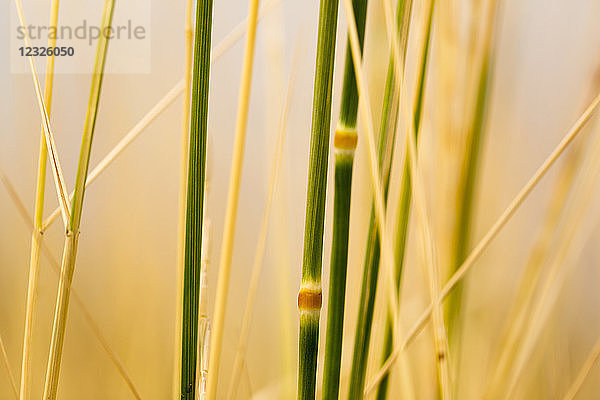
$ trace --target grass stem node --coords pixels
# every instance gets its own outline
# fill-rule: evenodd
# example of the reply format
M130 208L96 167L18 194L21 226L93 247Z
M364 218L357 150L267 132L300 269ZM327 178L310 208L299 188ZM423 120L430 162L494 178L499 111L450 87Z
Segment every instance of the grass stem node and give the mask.
M317 310L321 309L322 301L322 295L321 290L309 289L305 288L301 288L298 294L298 306L299 310Z
M341 150L355 150L357 145L358 139L357 133L355 128L350 128L338 127L335 132L334 139L334 148Z

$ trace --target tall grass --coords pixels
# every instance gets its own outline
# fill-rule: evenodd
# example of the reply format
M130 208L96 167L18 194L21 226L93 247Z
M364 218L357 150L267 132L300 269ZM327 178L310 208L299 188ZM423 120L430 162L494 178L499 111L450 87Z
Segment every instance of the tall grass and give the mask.
M308 180L301 285L298 295L298 307L300 315L298 383L297 399L308 400L315 398L319 331L319 322L322 296L321 281L324 217L328 166L331 107L332 80L334 63L338 4L336 0L321 0L320 3L312 117L311 130Z
M335 70L338 1L320 0L314 74L308 171L305 208L301 280L297 300L299 314L297 399L378 398L522 398L538 384L537 367L552 357L536 353L548 338L562 338L569 327L549 325L566 281L574 278L578 259L597 224L592 208L600 171L600 135L581 143L566 163L551 194L548 211L541 216L541 233L531 246L523 239L512 258L499 253L497 263L512 262L522 253L530 253L494 357L492 324L502 312L506 293L490 302L484 286L474 286L468 305L462 294L463 281L475 266L490 262L482 257L564 153L579 136L600 105L599 93L476 244L472 227L480 226L477 199L503 199L485 185L479 186L484 156L495 161L496 154L482 151L488 132L487 128L493 73L497 65L496 42L501 1L398 2L395 14L390 0L383 0L383 16L375 13L372 28L366 25L367 0L341 0L348 26L343 69ZM283 92L286 46L272 51L287 27L262 32L268 38L266 65L267 129L276 110L282 109L266 195L264 213L258 234L243 317L238 326L228 290L238 276L232 256L248 242L237 218L242 183L252 163L244 163L247 129L261 129L248 124L255 53L261 55L258 21L283 0L249 1L248 17L211 51L213 0L185 0L183 79L177 82L93 169L89 168L109 38L99 38L73 193L67 190L51 118L54 57L47 58L45 87L41 86L33 56L22 59L29 63L42 125L33 213L28 209L0 165L0 180L31 235L20 383L13 376L14 341L7 324L0 336L0 356L8 374L0 377L0 393L26 400L37 390L34 323L44 318L36 310L37 286L45 260L60 277L42 397L53 400L80 384L79 397L120 396L106 390L95 394L88 382L60 372L63 347L81 339L65 335L71 298L103 352L124 391L140 400L142 395L188 399L242 398L242 386L249 388L247 397L265 399L293 397L294 354L291 331L294 327L288 277L295 253L286 248L298 221L284 194L278 203L276 185L281 182L284 193L290 180L282 167L287 118L291 129L309 128L296 120L295 99L291 93L296 71L302 76L304 56L293 57L285 101L271 94ZM176 219L177 292L176 327L166 337L148 329L124 350L113 348L102 321L72 287L86 189L183 93L183 99L179 169L179 207ZM210 309L213 284L209 268L213 211L207 209L207 157L220 163L219 151L209 155L209 97L219 99L223 82L210 82L212 63L245 34L246 38L238 100L233 153L221 241L214 311ZM535 396L561 395L570 400L579 396L599 356L600 345L585 345L587 359L572 356L580 351L558 349L549 370L558 370L569 356L574 368L564 368L565 378L549 379L547 390L535 387ZM65 226L63 257L59 264L43 234L60 215ZM45 218L47 164L50 168L59 206ZM334 172L328 170L332 105L338 97L341 105L332 142ZM329 292L322 292L322 263L331 245ZM278 270L274 280L260 280L264 265L271 255ZM371 28L377 39L384 20L387 42L363 46ZM115 0L105 0L102 27L111 27ZM332 220L326 221L327 181L333 177ZM360 295L347 289L349 278L362 272ZM328 295L326 330L320 328L321 296ZM152 382L140 366L151 362L162 370ZM154 349L139 357L138 346L155 335ZM58 0L51 0L50 25L58 26ZM283 364L270 363L271 355L254 345L258 340L267 346ZM357 253L365 257L360 271L349 270ZM239 333L235 358L231 362L233 326ZM21 25L26 25L21 0L14 0ZM262 105L263 92L254 89L253 104ZM357 317L355 332L347 336L347 323ZM361 233L359 223L362 211L369 220ZM495 272L468 277L474 280L497 276ZM332 85L337 77L343 79L339 94ZM162 348L173 339L174 355ZM435 44L440 46L439 58L430 54ZM355 150L364 144L366 151L355 158ZM475 300L483 316L472 313ZM277 214L270 234L272 207ZM465 330L460 323L467 322L477 329ZM364 169L368 174L367 186L362 183ZM161 241L161 250L166 251L169 241ZM282 342L276 347L271 332ZM373 109L381 116L374 124ZM223 127L217 118L215 132Z
M379 134L379 150L380 160L387 160L388 180L391 167L392 154L390 154L384 158L385 151L392 153L395 143L398 114L397 110L398 104L396 89L396 64L391 50L388 63L388 67ZM397 33L400 37L401 47L401 69L404 70L409 26L412 10L412 0L400 0L397 6ZM400 217L396 234L395 259L395 284L400 294L400 288L404 259L404 252L406 240L407 228ZM390 356L393 344L393 318L388 314L386 320L386 324L383 342L382 363ZM376 398L382 400L387 397L388 381L389 377L387 375L381 382L377 390ZM402 186L401 199L406 199L409 188L406 179ZM400 210L408 209L407 202L400 201Z
M471 269L476 261L488 247L492 241L499 233L541 180L580 133L586 124L600 105L600 93L592 101L566 134L508 205L500 216L473 249L465 260L443 287L438 298L439 303L443 302L457 285ZM371 382L367 387L366 392L372 391L394 364L400 355L417 337L423 330L430 318L434 304L430 303L405 336L404 340L396 347L384 365L374 376Z
M219 266L219 273L214 316L214 328L211 341L210 354L210 367L208 375L208 384L207 395L209 400L216 399L217 394L219 369L227 300L228 294L236 223L237 215L245 140L247 124L255 45L259 0L249 0L249 6L247 32L239 95L238 99L237 118L234 143L234 150L231 169L229 190Z
M43 230L42 230L44 207L45 187L48 152L43 127L41 131L36 190L36 196L34 216L34 225L32 235L29 275L27 293L26 315L24 332L19 395L20 400L28 399L30 395L31 345L33 333L33 326L37 296L39 273L40 248L43 237ZM47 58L44 92L44 100L48 115L50 115L54 77L54 67L55 57L53 55ZM59 1L53 0L51 4L50 27L57 28ZM56 37L50 37L48 47L54 47L56 43Z
M172 392L173 398L179 397L180 385L179 387L181 368L181 355L180 348L182 337L182 314L183 280L185 265L185 242L187 201L188 163L188 151L189 143L192 82L192 74L194 43L194 28L193 23L194 13L193 0L186 0L186 6L184 32L185 44L184 67L183 110L182 115L181 152L180 163L178 219L177 256L177 287L176 310L176 324L174 346L174 362Z
M75 266L85 188L100 96L109 37L102 34L98 40L96 56L92 77L91 87L82 140L70 217L67 228L55 311L49 355L44 388L44 400L54 400L57 394L62 354L72 280ZM115 0L107 0L104 5L101 28L105 30L111 26L114 8Z
M139 400L141 397L133 381L115 350L111 347L102 330L99 323L94 318L75 288L72 288L72 299L77 307L79 307L86 322L101 346L130 390L133 396ZM24 223L28 226L30 230L33 230L33 218L29 213L22 199L4 172L0 170L0 181L3 183ZM40 243L41 254L45 256L49 261L53 271L59 278L60 274L60 265L46 243ZM15 389L16 397L18 397L16 385L14 385ZM7 358L3 359L8 367ZM10 376L13 376L11 371Z
M208 106L208 96L210 72L210 56L213 4L212 0L199 0L196 4L196 20L194 46L193 75L191 94L191 111L189 127L188 178L186 216L185 248L182 307L180 397L186 400L195 400L198 338L198 316L200 281L201 276L203 216L206 170L206 153Z
M451 263L451 273L455 272L468 255L476 186L476 181L482 144L484 140L490 92L490 87L493 76L493 64L494 48L493 37L498 17L498 5L496 1L492 1L486 6L485 23L482 41L482 47L473 115L467 134L463 162L458 185L458 194L455 229L453 240L454 245ZM452 346L459 346L459 316L462 305L462 299L463 285L458 285L448 302L446 313L448 328L448 335Z
M377 219L372 205L371 218L365 260L358 318L355 340L349 397L356 398L363 395L366 375L366 365L368 357L374 306L376 297L380 258L380 241L377 230ZM401 199L399 203L399 220L397 232L396 257L396 267L395 276L399 277L403 259L410 206L411 190L408 155L403 170L401 189ZM426 23L426 33L424 41L418 79L413 121L415 138L418 136L423 105L425 83L429 52L429 47L434 7L432 1ZM405 19L399 16L407 11L399 3L397 14L397 24L402 24ZM395 310L390 310L389 314L392 318L389 325L390 330L394 329ZM389 180L389 174L385 180L386 194ZM395 67L391 67L391 74L396 75ZM380 163L385 158L380 154ZM394 285L394 290L397 290L398 285ZM390 344L384 343L384 348ZM386 142L380 142L383 146ZM387 162L391 162L390 156ZM392 281L398 281L398 277Z
M232 377L229 388L227 398L232 399L236 398L243 366L246 364L248 337L258 290L258 286L264 260L269 222L270 221L274 198L280 173L286 134L288 117L290 109L291 97L297 73L296 68L297 64L293 64L289 79L284 102L282 106L280 122L278 127L268 184L267 185L267 195L265 207L259 233L253 264L247 299L235 357L233 366Z
M339 394L339 386L341 366L341 358L347 271L350 208L354 154L358 139L356 128L358 101L355 74L352 58L350 41L348 38L347 43L343 85L339 118L334 137L335 169L333 235L331 256L329 298L328 302L327 333L325 352L325 361L323 377L323 399L337 399ZM361 51L364 44L364 36L367 8L367 0L354 0L353 5Z

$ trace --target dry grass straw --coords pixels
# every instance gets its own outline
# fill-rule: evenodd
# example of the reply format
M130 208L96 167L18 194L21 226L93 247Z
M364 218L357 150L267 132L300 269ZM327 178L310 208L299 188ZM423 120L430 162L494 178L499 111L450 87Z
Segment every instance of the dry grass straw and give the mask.
M563 398L563 400L572 400L576 397L584 383L590 372L592 368L595 364L600 356L600 340L598 340L594 346L589 356L585 361L575 379Z
M393 329L397 329L398 305L394 263L391 247L387 233L384 198L382 186L377 165L376 150L372 118L369 106L370 102L368 91L360 66L361 57L357 31L350 2L349 0L345 0L344 4L349 24L349 33L359 95L361 99L360 108L363 123L366 131L372 184L374 190L376 219L378 223L378 229L382 245L382 260L387 273L386 281L388 285L387 290ZM444 394L449 396L450 392L446 358L440 347L438 351L442 356L437 359L440 366L440 385ZM432 298L436 299L435 267L432 262L435 258L434 253L428 253L430 257L430 266L435 269L431 271L431 286L433 293ZM445 344L443 323L440 312L435 314L439 314L436 323L441 323L441 327L435 331L442 334L441 338L436 337L436 344ZM422 224L423 232L430 244L432 239L427 232L428 223L424 210L420 210L423 217ZM428 24L430 27L434 2L430 2ZM413 134L410 129L406 131L410 137L409 142L415 147ZM361 396L363 385L359 385L359 394L351 392L351 396ZM396 39L393 45L397 46L397 38L395 34L389 35ZM416 173L416 163L413 163L413 167ZM400 53L398 48L396 47L396 55ZM427 43L424 50L427 51ZM417 157L415 152L413 158Z
M24 400L30 398L30 375L31 345L33 333L33 328L39 273L40 244L43 238L42 222L43 218L47 157L47 148L43 128L41 133L36 190L35 210L33 221L34 225L32 235L29 276L27 290L26 311L21 369L21 375L19 391L19 399ZM44 92L44 99L48 114L50 116L54 73L54 64L55 58L53 54L47 58ZM56 29L58 17L59 0L53 0L51 4L50 22L49 26ZM49 37L48 47L55 47L57 37Z
M141 397L130 375L127 371L123 363L115 352L111 347L103 333L98 322L93 317L90 311L86 306L75 288L72 288L72 299L82 312L85 321L89 326L92 332L126 384L135 398L140 400ZM0 169L0 178L8 193L11 200L17 209L23 221L32 231L34 226L33 220L23 202L20 196L7 176ZM42 252L49 261L53 271L56 275L60 277L60 265L57 260L48 247L46 243L42 242L40 246Z
M16 381L11 369L3 339L0 336L0 354L4 365L6 369L11 388L15 398L18 398L19 394L18 395Z
M46 144L57 192L58 199L64 224L67 225L70 215L70 206L67 197L67 191L55 144L53 132L49 119L47 108L43 97L38 75L32 55L27 57L32 75L37 102L41 115L44 134ZM21 26L27 26L23 9L22 0L15 0L18 15ZM27 47L31 47L29 33L25 29L25 42Z
M267 197L259 232L257 242L247 298L245 302L246 306L244 312L233 366L231 376L227 398L231 400L236 398L241 376L242 367L246 362L246 352L250 328L254 306L258 289L258 285L262 269L270 218L274 195L277 189L277 184L280 172L287 127L287 122L297 70L298 62L298 52L296 52L292 65L285 98L281 112L280 123L276 138L275 151L272 158L272 162L270 174L267 186Z
M240 187L241 177L250 95L258 14L259 0L249 0L248 26L238 103L237 119L230 181L219 268L219 273L214 316L214 327L211 340L210 361L207 396L209 400L216 399L218 384L218 376L224 327L226 308L230 277L234 238Z
M503 385L502 383L509 371L507 369L514 361L518 348L518 344L526 330L527 318L531 312L535 298L535 291L542 279L543 268L545 259L551 248L554 237L559 234L556 230L575 181L576 173L581 167L585 143L581 141L574 144L556 178L545 214L544 222L537 239L530 252L528 260L521 274L517 288L517 294L505 319L505 323L499 346L496 351L495 359L486 389L486 396L498 392ZM589 140L586 136L585 140Z
M585 230L579 229L588 217L586 213L592 203L594 190L597 186L597 178L600 173L600 133L599 129L594 129L595 138L591 146L574 185L572 199L565 211L565 226L561 233L557 247L553 252L550 266L547 272L547 277L536 302L533 306L528 316L527 328L521 333L515 358L507 372L504 388L506 398L512 398L518 382L522 376L522 372L528 363L542 333L546 322L552 311L566 279L575 267L575 263L567 261L567 257L573 252L572 244L582 244Z
M86 182L86 187L96 180L101 173L141 134L145 131L145 129L185 91L185 79L181 79L141 118L131 130L127 132L124 136L113 148L96 166L88 175ZM246 25L246 21L242 21L220 42L213 49L211 55L211 64L215 62L236 43L241 39L245 32ZM62 213L59 206L45 219L42 225L42 230L46 230L55 220ZM261 9L259 13L259 19L263 17L275 7L280 4L282 0L269 0ZM69 200L73 198L73 192L70 193ZM187 144L185 147L187 153Z
M388 187L394 150L396 142L399 109L399 95L396 91L397 87L396 79L399 74L396 68L396 62L393 52L390 52L380 126L379 149L381 158L383 154L382 169L387 169L386 178ZM397 6L396 15L397 25L396 30L400 37L402 58L401 63L401 71L405 70L406 64L406 54L413 7L413 0L400 0ZM400 294L404 262L404 253L406 240L407 224L402 224L402 218L398 218L399 223L396 230L395 263L395 283L399 299ZM393 320L388 311L383 342L383 347L381 363L385 362L392 350L394 333ZM414 393L408 391L412 386L412 378L406 376L408 372L405 361L402 361L403 382L401 386L404 390L404 398L414 398ZM389 380L389 375L379 385L376 396L377 400L386 400L388 392ZM410 185L404 180L398 207L408 213L408 206L403 205L403 200L408 200L406 192L410 192Z
M72 210L67 227L54 319L44 391L44 400L52 400L56 398L58 387L60 367L66 327L71 285L75 264L78 242L79 231L85 191L85 182L87 175L92 144L104 70L105 61L109 37L102 35L98 40L97 52L93 71L91 88L83 135L75 185L75 191L72 204ZM114 0L106 0L102 18L102 30L111 26L114 7Z
M180 80L173 88L166 93L164 97L159 100L145 116L140 119L133 128L124 135L122 139L118 142L88 174L85 185L86 188L95 181L114 160L119 157L122 152L138 137L142 134L145 130L168 106L172 104L183 91L184 87L184 81ZM61 212L58 207L45 219L41 229L45 230L49 228ZM72 200L74 192L69 193L69 199Z
M578 135L600 104L600 93L594 99L555 148L513 199L501 215L474 248L469 255L441 290L439 302L443 301L471 268L474 263L506 224L552 166ZM385 375L397 359L399 354L411 343L423 329L427 323L431 314L433 304L430 303L409 331L404 340L396 348L388 360L374 376L366 390L367 394L374 389L378 383Z
M417 100L415 101L413 121L407 116L407 108L401 103L407 100L402 96L400 108L404 113L407 153L405 158L407 163L404 169L405 175L403 179L411 183L416 213L421 235L422 259L426 267L426 274L429 287L429 295L433 304L439 303L440 289L440 280L436 246L431 229L431 219L429 215L423 183L417 156L417 139L422 117L425 80L435 2L431 1L427 14L426 34L419 80ZM438 397L445 399L452 398L452 387L450 370L448 358L448 342L441 305L432 309L435 356L438 374ZM408 209L410 201L400 213L405 215L404 219L407 223ZM404 234L403 240L407 240Z
M293 398L295 393L295 386L294 382L296 358L296 349L294 336L296 316L293 304L290 300L290 293L294 292L291 281L292 262L290 252L290 236L283 234L272 234L270 238L271 242L271 260L276 266L277 295L279 305L278 310L278 321L280 345L280 360L282 383L281 398ZM280 120L272 117L281 113L281 103L286 101L286 85L293 90L285 73L285 40L286 36L282 10L279 9L279 18L274 16L265 23L265 34L267 42L268 75L276 78L267 80L265 90L269 93L265 115L268 122L269 137L275 137L280 129ZM278 179L276 197L273 202L272 232L282 233L287 231L290 218L288 198L289 185L287 177L289 172L290 157L284 148L284 152ZM306 46L304 28L300 28L296 51L302 54ZM296 60L292 56L292 68L296 69ZM291 96L289 90L287 95Z
M576 171L580 163L580 158L581 149L575 145L569 154L565 164L561 170L553 188L543 225L535 244L532 248L527 262L522 273L517 286L517 295L505 319L504 331L499 345L497 349L492 372L486 390L486 396L498 392L503 385L501 377L505 377L508 372L506 368L514 361L515 354L518 348L518 344L525 329L527 315L530 314L536 288L541 279L542 268L553 241L560 218L568 196L571 191Z

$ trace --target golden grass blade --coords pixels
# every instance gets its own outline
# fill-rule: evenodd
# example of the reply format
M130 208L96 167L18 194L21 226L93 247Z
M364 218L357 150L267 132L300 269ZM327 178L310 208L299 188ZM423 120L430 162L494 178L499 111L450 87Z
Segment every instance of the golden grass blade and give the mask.
M536 341L540 336L545 325L558 299L561 290L569 272L571 272L576 263L567 260L570 252L575 254L574 258L581 253L583 242L581 232L575 230L577 225L581 225L585 217L578 213L576 220L572 221L572 226L565 239L552 266L551 276L543 289L541 296L531 314L532 319L528 325L529 328L517 354L515 364L510 370L510 374L504 387L506 394L501 398L512 399L520 379L523 375L526 367L536 347ZM583 201L583 208L587 209L591 200L591 193L587 192ZM561 267L568 267L561 270Z
M168 106L172 104L177 97L185 91L185 79L181 79L174 86L163 98L151 108L148 112L115 146L98 164L89 174L86 183L86 188L144 131ZM245 34L246 21L243 21L235 28L212 50L211 63L215 62L240 39ZM263 17L276 6L280 4L284 0L269 0L261 9L259 13L259 19ZM41 228L45 230L54 222L61 212L60 206L58 207L46 218ZM69 199L73 198L73 192L70 192Z
M366 133L369 159L371 183L373 187L374 202L378 229L382 245L382 261L391 279L386 279L388 286L388 300L393 318L397 319L398 302L396 290L393 288L394 284L394 265L392 247L388 233L386 221L386 212L383 197L383 193L382 184L377 163L377 148L375 142L372 114L370 108L370 102L368 90L365 82L365 78L361 68L362 59L355 20L351 0L343 0L344 8L348 22L348 35L350 42L359 96L359 108ZM394 321L393 325L397 326L397 321Z
M98 323L94 319L89 310L85 305L75 288L72 288L72 295L76 305L78 305L83 313L84 318L87 323L109 358L113 363L136 399L141 400L141 397L131 378L127 372L123 364L102 333ZM20 196L15 189L7 175L0 168L0 179L7 191L11 200L17 209L22 219L29 228L33 230L33 219L29 214ZM41 249L49 261L54 272L58 275L60 274L60 266L57 260L45 243L41 242Z
M344 6L347 16L350 41L358 90L361 101L359 103L363 124L367 133L367 140L372 184L374 188L374 201L379 233L381 238L382 248L382 262L386 267L387 277L386 281L388 285L387 295L392 323L393 338L397 338L398 324L398 295L395 284L394 260L392 256L392 247L386 231L385 207L383 201L382 188L378 171L372 118L370 111L368 90L360 66L360 50L357 32L350 0L344 0ZM450 382L447 359L447 341L440 308L439 318L435 318L440 327L436 331L436 346L440 368L440 385L443 395L450 399L451 395ZM402 60L397 35L393 34L393 22L388 21L388 33L391 39L393 56L398 60ZM403 75L403 70L401 61L396 61L396 81L399 86L398 92L401 98L405 100L402 89ZM430 238L425 240L431 243L431 237L427 233L428 219L424 218L421 225L425 236ZM432 293L438 292L435 288L435 266L430 275L433 279L431 283ZM432 263L435 258L435 252L432 245L427 253ZM431 1L428 18L432 18L434 1ZM387 17L391 17L391 7L388 2ZM413 135L412 130L408 129L407 134ZM404 111L408 110L404 106Z
M600 171L600 131L597 130L595 139L581 169L581 173L577 179L573 195L574 201L569 204L565 219L567 223L564 233L559 241L558 249L552 258L552 264L547 274L548 276L537 301L529 316L528 330L519 338L519 350L516 356L515 364L509 366L510 375L504 382L504 388L507 388L506 397L511 398L524 369L535 348L544 326L555 305L566 278L573 270L575 263L565 261L573 245L581 245L582 232L579 228L588 216L584 213L591 204Z
M557 230L565 205L574 185L576 173L580 167L582 155L582 142L574 144L560 172L550 197L550 201L539 237L532 249L527 262L520 277L516 297L505 319L505 325L503 337L497 350L496 359L484 396L488 399L490 393L495 393L505 386L504 380L508 372L507 368L514 362L514 358L520 346L522 332L526 331L526 325L529 321L528 316L534 304L536 290L542 280L544 263L547 255L550 251L555 237L559 234Z
M543 225L540 229L538 237L529 254L528 259L520 275L517 287L517 293L504 320L503 333L494 357L495 361L486 382L489 382L483 396L488 399L490 393L496 393L502 386L507 372L506 368L514 361L515 354L519 348L518 344L521 339L521 332L525 331L525 325L528 321L527 317L533 306L536 290L542 280L544 262L552 246L554 238L560 233L557 228L569 196L575 184L576 173L580 170L582 162L584 150L591 138L587 138L574 143L553 185L543 220ZM590 91L591 98L597 90L600 82L595 82Z
M11 386L15 398L19 398L16 382L9 363L8 357L2 337L0 336L0 354L3 362L7 371L8 376ZM5 173L0 169L0 180L4 185L11 199L18 195L10 181ZM26 213L27 212L23 204L21 203L18 207L21 213L24 209Z
M63 347L66 329L71 285L75 267L79 235L85 192L85 183L87 179L90 158L100 98L109 39L112 35L104 34L98 38L89 97L81 143L72 204L72 211L66 231L62 262L53 322L52 332L44 389L44 400L54 400L57 395ZM101 32L109 32L111 28L115 0L105 0L101 23Z
M488 231L445 285L441 291L439 301L443 301L470 269L478 258L506 224L535 187L565 150L578 135L600 104L600 93L594 99L551 153L513 199L509 205ZM365 392L365 396L372 391L394 363L401 352L412 342L425 326L432 311L431 302L410 330L401 345L396 347L389 359L375 375Z
M235 27L213 49L211 58L215 60L224 54L229 49L247 32L248 17L246 19L242 21ZM275 8L281 4L284 0L268 0L263 3L258 12L258 20L260 20Z
M140 120L89 173L85 185L86 188L97 179L100 174L155 120L168 106L174 102L179 95L183 92L184 86L184 81L182 79ZM46 218L41 229L46 230L56 219L60 212L58 207ZM69 200L73 198L74 192L69 193Z
M43 221L47 156L47 147L45 139L44 129L42 128L40 143L36 189L35 211L33 222L34 226L32 233L30 263L27 292L25 324L23 338L23 344L19 393L20 400L27 400L30 396L30 364L34 317L37 293L39 270L39 257L40 245L43 238L42 219ZM54 78L54 68L55 56L53 54L47 58L47 64L44 89L44 97L48 115L51 111L53 82ZM51 0L50 26L56 29L58 20L59 0ZM54 48L56 44L56 36L49 36L48 47Z
M29 56L28 59L33 79L38 104L41 114L43 127L46 140L47 149L49 150L50 160L54 178L63 221L66 228L70 215L70 206L67 196L67 192L61 167L59 161L47 109L43 97L36 68L33 60L33 56ZM23 11L22 0L15 0L15 3L21 26L27 26ZM28 30L24 30L25 34L25 41L27 46L31 47Z
M591 353L582 366L576 378L565 395L563 400L572 400L575 398L589 374L592 368L595 364L600 356L600 340L598 340L594 346Z
M372 184L374 188L375 209L382 246L382 260L388 275L386 281L388 285L387 292L393 331L396 332L398 328L398 306L397 291L395 287L394 262L392 255L392 247L387 234L385 211L380 177L378 171L375 141L368 90L361 68L361 55L357 31L352 6L350 0L344 0L344 6L349 23L348 29L359 96L361 100L359 104L363 124L367 133L367 140ZM439 383L441 388L442 398L451 398L450 376L447 359L447 340L441 312L441 306L437 306L435 322L436 326L435 332L437 359L439 365L440 377ZM432 297L438 304L439 279L436 278L435 252L429 226L429 220L423 207L420 207L421 225L423 232L426 254L430 268L430 288ZM410 136L409 143L412 150L412 166L413 174L418 172L416 161L416 145L414 141L414 134L410 128L406 132ZM435 1L431 1L430 5L429 18L432 18ZM423 204L420 192L417 203ZM390 35L396 38L396 46L398 41L396 35ZM394 332L393 337L398 337ZM419 180L413 178L414 182Z
M214 318L214 327L211 340L210 358L210 365L208 377L207 399L212 400L216 399L218 383L218 377L226 307L230 276L232 255L240 187L241 175L246 132L253 64L259 0L249 0L248 25L238 104L237 119L228 198L221 252Z
M289 235L279 234L270 236L272 253L270 253L272 262L276 265L277 297L279 305L278 310L278 328L280 344L279 350L281 393L280 398L293 398L295 391L294 379L296 358L294 333L296 316L288 295L294 291L291 284L292 259L290 253ZM272 118L280 115L281 103L285 101L286 79L285 66L285 24L283 16L283 10L277 10L278 17L274 16L265 23L264 34L267 38L267 60L268 58L267 74L273 77L265 82L268 99L265 109L265 117L268 122L268 130L272 137L276 136L279 129L279 118ZM288 189L290 185L284 177L277 181L277 191L274 201L271 221L272 227L272 232L287 232L289 217ZM279 175L285 177L289 171L289 159L284 151ZM298 46L302 54L306 48L304 39L298 39ZM298 37L305 38L303 27L298 33Z
M507 372L506 369L512 362L521 340L521 334L525 329L528 314L531 310L536 290L542 277L544 262L551 248L554 238L558 232L556 230L566 202L572 188L575 174L579 167L581 156L581 141L578 146L574 147L560 172L550 197L550 201L539 236L530 253L529 258L519 279L517 295L507 315L503 335L496 351L495 362L490 375L484 397L488 398L490 393L494 393L504 386L503 378Z
M444 322L443 312L440 301L440 274L434 239L431 231L432 227L431 219L427 210L426 197L422 183L423 179L421 174L417 156L417 145L414 131L415 127L411 118L407 114L409 108L401 104L400 108L404 115L403 120L405 124L404 129L406 133L407 152L406 156L410 166L409 170L414 200L414 204L421 233L422 253L423 260L426 266L426 272L432 304L438 304L432 308L434 345L438 374L438 393L442 399L452 399L452 388L449 362L448 339ZM431 1L427 12L428 26L432 23L435 5L435 1ZM406 102L406 97L402 95L401 102ZM426 38L426 47L430 38ZM423 68L425 72L426 64Z
M17 390L16 382L9 363L8 357L2 337L0 335L0 351L2 359L2 360L7 371L8 376L11 386L11 388L15 398L19 397Z
M481 155L486 137L487 126L494 73L494 61L496 44L494 38L499 27L501 16L500 6L496 0L492 0L481 6L480 17L485 22L480 43L479 60L475 61L477 83L473 93L472 106L473 111L467 126L459 176L457 195L457 203L454 232L452 238L453 243L451 252L449 276L456 271L468 254L472 240L471 227L474 221L473 215L476 204L476 198L479 182L479 171ZM455 359L455 365L461 365L460 358L462 320L460 315L463 308L463 285L460 283L448 300L444 311L447 322L449 339Z
M267 188L267 197L263 217L258 237L248 294L238 341L238 344L229 388L227 398L233 400L236 396L243 364L245 363L245 356L252 315L258 287L259 280L262 268L270 217L274 194L276 190L283 153L288 117L292 94L296 76L298 63L298 50L292 62L292 71L291 71L286 94L281 114L280 123L276 140L275 153L273 154L271 170Z

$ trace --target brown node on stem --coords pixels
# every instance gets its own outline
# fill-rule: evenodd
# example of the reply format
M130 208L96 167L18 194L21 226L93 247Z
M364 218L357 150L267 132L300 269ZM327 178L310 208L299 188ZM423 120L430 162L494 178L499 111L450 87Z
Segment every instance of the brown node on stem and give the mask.
M321 308L322 300L322 295L320 290L314 290L302 288L298 294L298 308L301 310L317 310Z

